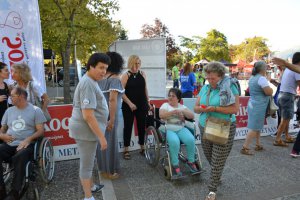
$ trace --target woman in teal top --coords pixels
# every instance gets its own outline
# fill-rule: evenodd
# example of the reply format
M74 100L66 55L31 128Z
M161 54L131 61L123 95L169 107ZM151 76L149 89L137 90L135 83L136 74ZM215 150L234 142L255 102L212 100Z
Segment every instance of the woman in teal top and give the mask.
M255 137L256 139L256 146L254 150L259 151L263 150L263 146L260 143L260 132L263 128L265 120L265 116L267 107L270 100L270 96L272 95L273 91L269 84L269 83L266 77L267 65L264 61L259 61L254 64L251 79L250 77L249 84L250 98L248 102L247 110L248 114L248 122L247 127L249 130L246 139L240 152L246 155L253 155L249 148L250 144Z
M204 69L206 75L206 79L209 84L202 87L197 99L194 109L195 113L200 113L199 122L199 127L202 136L204 132L204 128L206 124L207 115L223 119L231 119L230 134L229 133L228 143L224 145L215 144L209 141L201 139L202 145L203 150L206 158L211 166L210 182L208 186L209 191L210 191L205 200L214 200L216 196L217 187L220 182L221 175L227 158L232 148L234 138L236 130L236 122L235 113L237 113L239 109L239 96L237 87L235 83L233 83L229 77L225 76L225 67L222 63L218 62L210 62ZM209 93L209 101L207 106L207 96Z

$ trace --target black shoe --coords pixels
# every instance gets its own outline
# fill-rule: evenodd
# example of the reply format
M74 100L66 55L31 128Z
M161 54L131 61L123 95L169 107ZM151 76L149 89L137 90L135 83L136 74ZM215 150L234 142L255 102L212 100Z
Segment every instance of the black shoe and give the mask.
M15 190L13 190L9 192L8 195L4 200L20 200L19 194L20 193Z
M100 184L95 184L91 190L92 193L96 193L100 191L104 188L104 185Z
M6 195L6 190L5 185L1 186L0 187L0 200L4 200L4 198L5 198L7 194Z

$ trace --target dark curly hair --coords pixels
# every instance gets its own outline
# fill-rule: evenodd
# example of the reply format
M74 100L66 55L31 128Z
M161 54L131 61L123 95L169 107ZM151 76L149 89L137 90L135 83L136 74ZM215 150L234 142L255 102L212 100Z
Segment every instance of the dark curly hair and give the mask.
M110 72L116 74L120 74L122 71L124 63L124 61L122 57L119 53L115 52L106 52L106 54L110 57L111 61L111 63L108 67L107 72Z

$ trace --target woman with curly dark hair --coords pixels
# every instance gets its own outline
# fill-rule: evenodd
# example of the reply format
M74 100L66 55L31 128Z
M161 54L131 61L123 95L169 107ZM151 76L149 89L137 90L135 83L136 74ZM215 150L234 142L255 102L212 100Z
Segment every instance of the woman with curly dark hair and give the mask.
M118 121L118 114L121 108L121 99L124 92L125 91L122 85L120 78L120 74L122 70L124 62L123 58L119 53L113 52L107 52L106 54L110 57L111 63L108 67L105 77L105 79L98 81L99 86L103 93L105 97L108 104L109 110L109 116L108 123L106 129L105 136L108 144L108 148L102 152L98 144L96 156L97 156L98 168L104 178L113 179L118 178L119 176L120 163L119 161L117 129Z

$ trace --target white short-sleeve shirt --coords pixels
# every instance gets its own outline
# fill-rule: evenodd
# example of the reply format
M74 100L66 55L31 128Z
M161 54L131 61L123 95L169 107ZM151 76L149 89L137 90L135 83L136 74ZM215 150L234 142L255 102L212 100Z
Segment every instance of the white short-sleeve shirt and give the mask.
M262 87L260 88L264 88L270 86L269 83L269 81L265 78L267 77L261 76L258 80L258 85Z
M185 121L183 121L176 116L172 116L167 119L168 120L163 120L166 122L167 130L178 131L184 127L185 123ZM185 105L179 104L178 103L178 107L173 107L168 103L164 103L160 108L160 110L165 110L169 112L175 110L183 110L187 108Z

